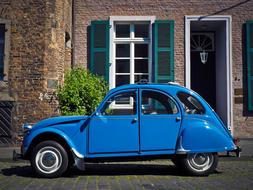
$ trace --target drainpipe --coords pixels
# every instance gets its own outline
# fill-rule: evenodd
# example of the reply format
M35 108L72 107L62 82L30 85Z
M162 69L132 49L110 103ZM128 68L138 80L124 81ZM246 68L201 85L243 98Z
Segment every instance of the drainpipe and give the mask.
M72 0L71 17L72 15L72 27L71 25L72 29L71 30L72 42L71 47L72 45L71 54L71 69L73 69L75 65L75 55L74 57L75 53L75 0Z

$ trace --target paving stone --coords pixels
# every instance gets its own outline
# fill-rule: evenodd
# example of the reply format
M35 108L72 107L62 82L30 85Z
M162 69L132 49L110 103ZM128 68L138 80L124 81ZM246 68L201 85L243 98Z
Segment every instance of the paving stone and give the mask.
M168 161L159 161L140 162L120 163L98 164L89 164L87 171L83 172L80 171L75 168L72 168L69 173L62 177L53 179L49 179L37 178L32 172L29 163L25 162L0 162L0 190L16 190L31 190L29 189L38 190L54 189L65 190L80 190L78 189L87 190L146 190L189 189L252 189L253 183L253 158L247 158L249 159L225 160L221 160L217 169L215 172L207 177L200 177L186 176L182 173L178 172L174 165Z

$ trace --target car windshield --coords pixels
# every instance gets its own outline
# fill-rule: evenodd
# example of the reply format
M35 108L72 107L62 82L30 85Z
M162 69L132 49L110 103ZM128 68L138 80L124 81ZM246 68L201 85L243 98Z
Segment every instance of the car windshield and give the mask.
M177 95L177 96L182 104L184 108L186 113L189 114L203 114L205 113L205 109L201 103L194 97L188 94L183 92L179 92Z

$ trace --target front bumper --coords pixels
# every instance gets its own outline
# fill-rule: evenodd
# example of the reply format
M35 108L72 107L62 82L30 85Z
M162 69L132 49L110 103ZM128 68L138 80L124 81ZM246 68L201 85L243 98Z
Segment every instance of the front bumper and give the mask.
M19 161L17 160L23 159L23 155L21 153L17 153L16 150L13 150L13 161Z
M21 159L25 159L24 158L23 154L24 156L24 150L23 143L20 148L20 153L19 153L15 150L13 150L13 158L12 156L13 161L17 161Z

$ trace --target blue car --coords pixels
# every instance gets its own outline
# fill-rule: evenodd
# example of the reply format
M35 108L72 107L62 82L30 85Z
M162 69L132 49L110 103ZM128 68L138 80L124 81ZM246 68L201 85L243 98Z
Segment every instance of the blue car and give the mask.
M69 116L50 118L41 121L32 126L27 124L22 127L25 133L21 150L21 154L14 154L14 158L18 156L31 161L31 166L38 175L42 177L59 177L65 172L74 164L81 170L85 170L85 164L89 162L119 161L161 159L171 159L176 166L191 175L196 175L201 176L210 174L218 165L218 152L236 152L237 157L241 150L234 142L230 133L219 117L209 105L195 92L179 85L172 84L134 84L121 86L111 90L109 92L93 114L89 116Z

